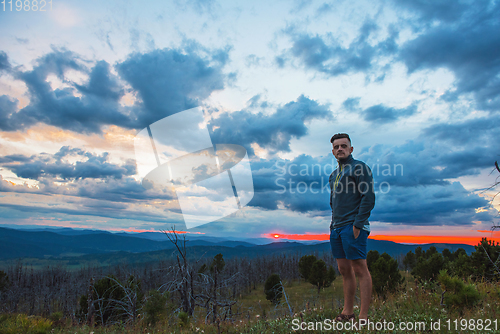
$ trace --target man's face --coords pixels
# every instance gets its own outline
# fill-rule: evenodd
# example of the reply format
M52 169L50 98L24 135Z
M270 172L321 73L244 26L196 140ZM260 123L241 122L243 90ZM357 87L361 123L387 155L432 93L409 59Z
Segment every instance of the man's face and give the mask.
M353 148L347 138L341 138L333 141L332 146L333 144L333 148L332 152L334 156L335 156L337 160L346 158L353 152Z

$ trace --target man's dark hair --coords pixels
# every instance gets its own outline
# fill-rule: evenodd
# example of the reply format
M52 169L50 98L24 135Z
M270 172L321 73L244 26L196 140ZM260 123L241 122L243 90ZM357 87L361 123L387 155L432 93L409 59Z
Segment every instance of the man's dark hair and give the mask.
M347 138L348 139L350 144L351 144L351 141L349 135L346 133L338 133L334 135L331 138L330 142L333 144L334 140L343 138Z

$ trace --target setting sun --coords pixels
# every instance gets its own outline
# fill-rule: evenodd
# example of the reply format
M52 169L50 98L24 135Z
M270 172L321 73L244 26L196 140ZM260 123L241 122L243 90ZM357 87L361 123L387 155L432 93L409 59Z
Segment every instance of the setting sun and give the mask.
M274 234L274 238L276 239L280 237L280 235L278 234Z

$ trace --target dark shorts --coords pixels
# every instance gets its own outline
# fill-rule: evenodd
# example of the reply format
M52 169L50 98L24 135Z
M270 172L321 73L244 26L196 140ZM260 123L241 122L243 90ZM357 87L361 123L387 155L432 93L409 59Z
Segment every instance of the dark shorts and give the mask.
M349 224L344 226L337 228L331 230L330 241L333 256L338 259L347 259L351 260L362 259L366 259L367 253L367 239L370 233L368 231L361 229L358 237L354 239L353 228L353 224Z

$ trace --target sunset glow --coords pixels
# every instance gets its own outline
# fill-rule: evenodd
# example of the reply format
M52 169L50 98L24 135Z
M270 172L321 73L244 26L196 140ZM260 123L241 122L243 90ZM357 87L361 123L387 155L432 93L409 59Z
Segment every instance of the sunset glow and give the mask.
M483 237L500 243L500 237L497 232L492 234L491 232L482 236L426 236L422 235L418 236L414 235L378 235L370 236L368 239L392 241L397 243L420 244L439 243L460 244L477 245ZM330 237L330 234L280 234L278 238L298 241L329 241ZM277 238L275 234L265 234L264 237L271 238Z

